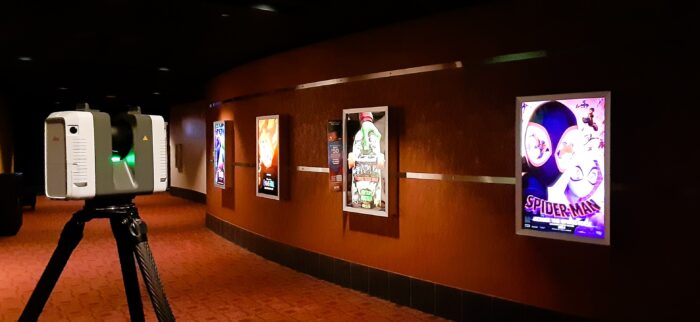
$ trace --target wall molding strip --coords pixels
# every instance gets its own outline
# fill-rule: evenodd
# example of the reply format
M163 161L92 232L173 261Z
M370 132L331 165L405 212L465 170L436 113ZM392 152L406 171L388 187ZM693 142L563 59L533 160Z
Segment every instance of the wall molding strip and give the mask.
M405 68L346 77L337 78L307 83L286 87L279 88L267 91L243 95L226 99L219 102L210 102L209 107L217 107L225 103L235 102L268 95L283 92L335 85L338 84L362 81L407 75L463 68L463 64L460 60L451 62L427 65Z
M301 166L297 166L296 169L301 172L308 172L325 173L329 173L329 168L319 167Z
M460 175L431 173L409 172L399 172L399 177L403 179L427 180L444 181L459 182L480 183L493 184L516 185L516 178L512 177L482 176ZM300 172L325 173L329 173L329 168L323 167L300 166L296 166L295 169ZM249 163L236 162L233 164L237 167L255 168L255 164Z
M309 83L298 85L294 88L298 90L319 87L328 86L337 84L346 83L376 79L401 76L422 73L462 68L463 66L462 61L455 61L453 62L436 64L413 67L393 70L346 77L332 79Z
M464 182L479 183L498 184L515 185L516 179L513 177L478 176L462 175L444 174L409 172L403 172L399 174L401 178L409 179L428 180L447 181Z

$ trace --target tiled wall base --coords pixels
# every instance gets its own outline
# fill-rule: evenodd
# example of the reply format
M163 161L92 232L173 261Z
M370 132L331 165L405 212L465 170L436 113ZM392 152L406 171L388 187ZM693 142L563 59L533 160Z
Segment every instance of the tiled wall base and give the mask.
M206 194L199 192L187 189L175 187L170 186L168 191L169 191L171 195L189 200L195 202L199 203L206 204Z

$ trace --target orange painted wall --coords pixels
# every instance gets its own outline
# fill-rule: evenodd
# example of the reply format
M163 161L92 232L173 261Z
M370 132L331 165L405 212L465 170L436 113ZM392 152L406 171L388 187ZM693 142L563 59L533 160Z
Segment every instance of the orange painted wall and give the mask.
M639 173L656 165L661 158L652 154L641 160L637 152L648 144L677 144L652 135L640 143L640 134L672 128L667 121L684 120L684 109L671 114L658 111L650 123L646 113L636 113L643 105L661 102L649 92L674 92L669 69L657 63L662 60L679 67L672 53L687 44L663 41L676 22L668 8L581 3L540 2L530 5L506 4L471 8L344 37L279 54L228 71L210 82L209 100L216 101L322 80L438 63L462 61L464 68L264 95L223 104L220 108L210 108L207 117L207 156L211 155L211 121L235 120L235 162L253 164L255 157L255 116L281 114L289 116L289 132L282 136L291 146L288 154L290 199L278 201L255 197L255 168L236 166L234 186L226 191L213 187L211 168L207 170L207 211L237 226L287 244L339 258L441 284L586 317L629 320L681 316L699 300L688 284L697 286L696 265L687 261L688 235L655 229L660 205L639 203L643 187L663 182L662 177L673 171L659 168L653 177L640 177ZM327 167L325 129L327 120L341 119L342 109L388 105L398 125L391 133L399 138L399 171L485 176L514 177L514 146L515 100L516 96L612 90L612 138L613 159L612 247L517 236L514 231L514 186L399 179L399 217L384 218L343 214L340 194L329 192L327 174L294 171L297 166ZM546 49L548 58L499 64L483 64L494 55ZM680 196L698 190L689 186L676 185L656 191L655 196L677 201L662 209L679 211L685 207ZM652 18L667 24L650 25ZM629 50L643 44L646 51Z

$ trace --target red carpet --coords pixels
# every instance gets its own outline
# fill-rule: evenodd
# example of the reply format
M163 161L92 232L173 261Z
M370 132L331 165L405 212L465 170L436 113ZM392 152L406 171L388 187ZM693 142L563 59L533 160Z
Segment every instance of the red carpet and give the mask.
M138 197L136 201L141 217L149 224L149 240L170 304L178 321L304 321L313 320L336 321L382 321L437 320L437 317L379 299L314 278L269 261L247 251L207 230L204 225L205 206L164 194ZM40 321L129 321L128 313L115 242L107 219L97 219L86 224L84 238L71 257L42 314ZM0 237L0 321L16 321L36 284L56 245L61 229L72 213L82 207L82 202L62 202L39 198L35 211L25 211L24 224L18 235L13 237ZM141 291L148 322L156 319L142 282Z

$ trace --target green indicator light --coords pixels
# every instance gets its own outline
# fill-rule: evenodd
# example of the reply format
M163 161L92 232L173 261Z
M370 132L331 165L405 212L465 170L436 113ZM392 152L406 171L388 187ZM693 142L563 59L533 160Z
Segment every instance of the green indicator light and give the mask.
M111 157L111 161L112 163L116 163L120 161L121 161L121 157L119 155L116 151L113 151Z
M123 161L125 161L129 167L130 167L134 168L136 159L135 154L133 149L129 151L129 153L122 159L120 155L115 151L114 150L111 156L111 162L113 163L117 163Z
M493 57L485 61L486 64L492 64L509 62L527 60L533 59L542 58L547 56L547 52L543 50L539 51L534 51L518 53L502 55Z
M128 166L133 168L135 165L135 154L133 149L131 149L125 158L126 161Z

